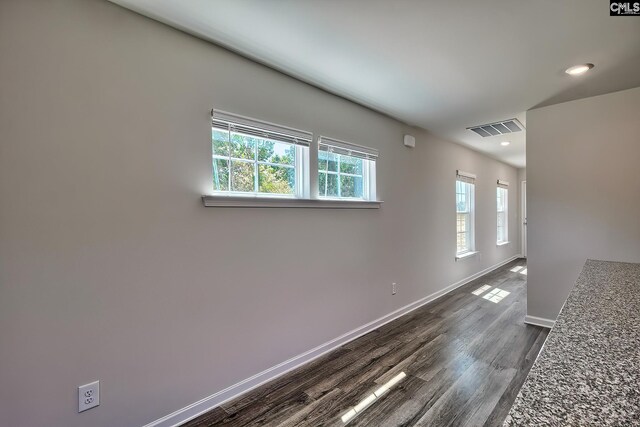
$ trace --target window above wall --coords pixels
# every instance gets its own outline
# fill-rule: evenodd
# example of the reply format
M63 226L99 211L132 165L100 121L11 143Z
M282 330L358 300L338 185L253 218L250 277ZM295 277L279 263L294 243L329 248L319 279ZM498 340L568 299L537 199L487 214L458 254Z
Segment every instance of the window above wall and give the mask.
M378 155L376 150L350 143L321 136L318 141L318 192L320 198L376 200L376 183L375 179L376 173L375 168Z
M212 160L212 193L203 197L204 206L243 207L309 207L332 208L379 208L381 202L376 200L375 183L375 164L377 150L321 136L318 141L318 163L314 165L309 164L309 152L314 135L310 132L246 117L218 110L212 110L211 134ZM318 194L310 192L312 176L320 181Z
M213 192L234 195L274 196L303 198L308 195L308 186L305 186L308 174L308 151L312 137L311 133L225 113L214 110L212 124Z
M496 198L497 206L497 245L501 246L508 243L508 182L499 180L497 182Z
M457 171L456 178L456 259L464 258L472 255L476 253L475 248L475 175L460 171Z

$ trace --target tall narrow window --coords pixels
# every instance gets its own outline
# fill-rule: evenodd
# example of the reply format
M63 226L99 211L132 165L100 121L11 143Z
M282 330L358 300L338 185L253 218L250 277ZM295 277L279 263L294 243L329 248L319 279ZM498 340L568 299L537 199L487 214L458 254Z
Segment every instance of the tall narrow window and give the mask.
M318 141L318 192L320 198L376 200L376 190L375 169L377 157L377 150L321 136Z
M212 110L212 119L213 189L218 193L244 195L294 197L303 198L308 197L308 150L312 137L311 133L216 110Z
M475 182L475 176L458 170L456 180L456 205L457 247L456 252L457 256L463 256L473 253L475 248L474 235L474 204Z
M497 245L508 243L508 182L504 181L498 180L497 185Z

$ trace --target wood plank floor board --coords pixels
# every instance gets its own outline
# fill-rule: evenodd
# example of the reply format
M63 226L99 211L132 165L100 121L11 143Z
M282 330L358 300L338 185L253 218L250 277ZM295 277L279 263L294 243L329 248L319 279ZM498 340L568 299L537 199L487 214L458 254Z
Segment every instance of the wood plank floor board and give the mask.
M339 416L343 410L341 395L345 393L338 388L334 388L329 392L320 397L311 404L303 408L294 414L288 419L279 425L279 427L296 427L302 425L322 426L327 425L327 420L334 422L338 422Z
M352 350L352 354L350 354L349 363L339 370L333 372L321 379L305 390L308 395L314 398L320 397L335 387L341 387L346 393L351 389L344 384L363 382L367 379L366 373L372 369L380 370L384 369L389 363L384 361L390 359L386 356L395 349L402 346L403 343L396 341L391 341L387 343L383 343L377 348L374 346L366 352Z
M397 425L402 426L413 426L444 394L476 361L465 354L461 353L456 355L443 366L427 379L423 379L409 373L409 378L422 381L419 389L411 394L407 395L404 402L389 414L380 414L378 418L387 420L382 424L393 426ZM407 390L406 386L402 385L399 390ZM381 407L384 408L388 407L388 405ZM407 372L412 372L410 368ZM387 397L382 400L386 401Z
M547 330L522 323L526 310L526 275L509 271L516 266L526 267L526 261L521 259L510 263L479 278L426 305L367 334L318 359L213 410L187 423L185 427L242 426L325 427L344 427L341 416L399 373L405 373L406 377L349 422L347 426L496 426L501 425L547 336ZM494 303L471 293L485 284L510 292L501 302Z
M516 370L511 368L507 369L497 368L491 365L488 373L480 386L471 397L458 411L450 424L453 425L476 426L483 426L491 414L496 405L516 374Z
M546 339L547 333L545 330L539 330L535 341L516 370L516 374L496 405L485 423L485 426L497 427L502 426L505 416L509 411L526 377L542 347Z
M296 391L289 394L284 398L266 405L257 405L251 406L241 411L234 413L219 423L227 427L243 427L248 425L255 426L275 426L284 422L300 410L314 401L302 391Z
M324 379L305 392L314 398L335 386L339 387L348 394L358 383L370 383L372 387L382 384L376 378L387 376L390 371L394 370L393 376L397 374L396 370L397 366L411 358L414 353L418 355L420 351L425 351L432 346L433 337L439 334L437 321L430 324L414 334L414 340L407 343L402 341L392 340L387 343L383 341L379 343L367 343L364 347L366 351L362 352L355 350L348 356L355 356L359 361L346 367L341 371L335 373L332 377ZM384 346L384 355L371 361L371 357L376 355L375 351L371 354L370 345Z
M457 380L451 386L425 414L412 425L419 426L470 426L483 425L495 405L515 374L514 369L504 370L495 368L481 361L477 361Z
M423 390L427 386L424 381L416 377L409 375L380 400L354 419L349 425L349 427L372 426L395 426L406 425L413 418L415 413L419 412L422 408L428 405L428 401L434 398Z
M335 366L345 363L344 358L351 350L340 348L315 360L309 364L296 369L279 378L264 385L230 402L221 405L228 413L233 414L238 412L252 405L259 404L264 404L265 401L274 401L291 392L293 388L310 377L321 376L325 369L335 369Z
M465 364L463 358L470 359L465 352L465 346L457 340L451 338L447 332L439 336L435 339L425 344L420 346L411 354L403 358L394 366L380 377L376 379L376 383L381 384L385 383L401 372L409 372L413 375L425 381L430 381L437 375L443 372L450 364L454 363L456 368Z
M209 427L219 425L224 419L229 417L229 414L220 407L218 407L197 418L184 424L183 423L183 427Z

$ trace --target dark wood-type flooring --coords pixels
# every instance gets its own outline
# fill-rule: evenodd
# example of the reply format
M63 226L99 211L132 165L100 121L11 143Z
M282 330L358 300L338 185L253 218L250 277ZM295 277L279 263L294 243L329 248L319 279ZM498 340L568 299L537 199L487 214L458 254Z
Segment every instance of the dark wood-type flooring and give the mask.
M373 404L350 421L348 426L497 426L501 425L547 336L548 330L523 324L526 308L526 275L509 271L515 266L526 266L525 260L516 260L416 310L325 355L318 359L213 410L187 423L183 427L228 426L344 426L341 416L375 390L402 371L408 375ZM501 302L494 303L471 292L485 284L511 292Z

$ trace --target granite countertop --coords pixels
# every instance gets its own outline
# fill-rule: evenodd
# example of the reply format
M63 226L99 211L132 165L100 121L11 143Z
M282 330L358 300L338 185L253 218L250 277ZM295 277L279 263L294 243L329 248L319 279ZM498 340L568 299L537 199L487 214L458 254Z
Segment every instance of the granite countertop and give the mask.
M579 277L511 409L503 426L640 426L640 264L587 260Z

